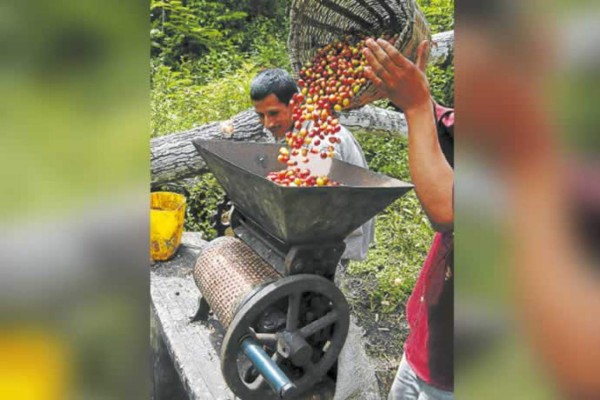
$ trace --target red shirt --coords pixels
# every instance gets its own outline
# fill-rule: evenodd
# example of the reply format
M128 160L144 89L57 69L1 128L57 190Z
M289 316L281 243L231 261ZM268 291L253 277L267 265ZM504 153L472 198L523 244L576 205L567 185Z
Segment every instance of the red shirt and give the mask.
M453 261L453 244L454 236L453 232L435 234L432 245L416 284L407 304L407 317L410 329L410 333L405 345L406 359L419 378L431 385L444 390L453 390L453 366L454 326L453 281L454 270ZM447 161L453 166L453 141L454 111L436 104L435 111L439 141Z
M405 345L406 359L418 377L429 384L444 390L453 390L453 324L454 320L453 309L453 264L452 260L453 252L453 233L436 233L430 250L418 279L414 290L407 304L407 317L410 329L410 333Z

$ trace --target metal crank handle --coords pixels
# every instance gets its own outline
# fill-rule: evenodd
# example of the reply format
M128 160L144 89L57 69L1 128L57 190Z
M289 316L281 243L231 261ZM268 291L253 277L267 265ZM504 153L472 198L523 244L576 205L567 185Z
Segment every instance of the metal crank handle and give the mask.
M249 337L248 337L242 341L241 346L242 350L255 367L274 390L278 393L280 398L285 398L295 391L296 387L283 371L279 367L268 355L263 349L261 345L257 344L255 340Z

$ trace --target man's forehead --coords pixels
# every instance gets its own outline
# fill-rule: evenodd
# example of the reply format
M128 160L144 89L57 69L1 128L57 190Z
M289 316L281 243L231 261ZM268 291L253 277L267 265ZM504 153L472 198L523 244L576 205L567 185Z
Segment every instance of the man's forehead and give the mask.
M283 105L277 106L279 105L270 105L256 104L255 102L254 107L256 111L258 111L262 112L277 111L282 111L280 110L284 107Z
M285 103L280 102L278 98L274 94L270 94L261 100L254 100L253 103L256 110L267 111L271 111L280 110L286 107Z

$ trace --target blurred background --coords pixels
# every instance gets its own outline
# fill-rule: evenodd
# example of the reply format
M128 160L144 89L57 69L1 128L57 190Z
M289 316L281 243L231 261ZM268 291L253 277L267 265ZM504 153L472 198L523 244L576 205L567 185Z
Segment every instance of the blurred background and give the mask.
M2 180L0 215L0 399L149 399L148 302L149 67L148 6L147 2L95 1L49 1L3 2L0 6L0 93L0 168Z
M456 285L455 306L456 396L460 399L600 399L600 382L596 372L600 366L600 272L598 254L600 242L600 194L598 114L595 110L599 100L600 44L599 8L597 2L536 1L526 2L511 0L477 1L465 0L456 5L456 60L455 103L457 111L456 224Z

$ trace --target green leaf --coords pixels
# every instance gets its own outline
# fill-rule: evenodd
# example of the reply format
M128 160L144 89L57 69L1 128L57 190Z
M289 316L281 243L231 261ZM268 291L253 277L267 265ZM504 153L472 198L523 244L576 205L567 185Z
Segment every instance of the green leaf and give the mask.
M154 0L151 4L151 5L150 9L153 10L156 8L162 8L169 7L169 4L162 1L160 1L154 2Z
M235 11L237 12L233 12L217 17L217 21L221 22L237 20L246 18L249 15L245 12L241 11Z

